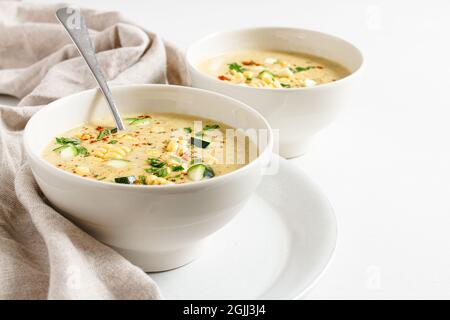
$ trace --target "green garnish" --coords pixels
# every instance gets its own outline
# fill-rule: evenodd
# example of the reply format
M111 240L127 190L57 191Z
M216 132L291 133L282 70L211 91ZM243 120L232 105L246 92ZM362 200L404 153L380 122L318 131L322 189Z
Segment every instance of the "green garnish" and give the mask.
M177 171L183 171L184 169L184 167L180 165L176 166L173 166L171 167L172 171L176 172Z
M262 79L263 77L270 78L274 78L275 76L274 74L266 70L261 71L258 75L258 78Z
M117 132L117 128L110 129L106 128L102 130L101 130L98 135L96 139L97 141L101 140L106 137L112 134Z
M63 145L72 144L77 145L75 144L80 144L80 140L75 138L74 138L56 137L56 143L59 144Z
M80 145L80 140L73 138L58 137L54 139L56 139L56 143L61 145L61 146L54 149L51 151L60 152L67 148L73 148L74 153L73 151L74 156L79 155L88 156L89 154L88 150L84 147Z
M107 143L109 144L115 144L119 141L115 140L112 140Z
M284 88L290 88L292 87L288 84L280 83L280 85Z
M206 125L203 127L203 131L213 130L219 128L219 125L217 124L209 124L211 125Z
M165 164L164 162L159 159L155 158L151 158L147 159L148 163L153 167L158 168L162 168Z
M78 155L82 155L86 157L90 155L89 154L88 150L84 147L80 145L75 145L76 150L77 148L78 154Z
M130 125L134 122L141 119L142 118L126 118L125 120L130 122L127 124L131 124Z
M144 170L147 172L153 174L158 177L165 177L169 174L168 173L166 168L149 168Z
M139 182L144 185L148 184L146 182L146 177L142 175L141 175L137 178L139 178Z
M229 70L234 70L241 73L245 71L246 69L241 66L240 64L236 63L230 63L232 64L228 64Z
M192 128L188 127L187 127L183 129L185 130L184 131L187 133L192 133Z
M298 73L296 72L301 72L308 71L308 70L316 68L315 66L311 66L305 67L298 66L296 67L291 71Z

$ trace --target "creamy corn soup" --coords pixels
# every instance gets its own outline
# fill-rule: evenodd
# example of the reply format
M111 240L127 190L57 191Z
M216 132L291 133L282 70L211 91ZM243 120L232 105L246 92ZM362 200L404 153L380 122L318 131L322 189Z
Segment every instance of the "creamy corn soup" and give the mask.
M140 114L126 117L127 130L123 131L118 131L109 123L86 124L68 131L55 138L45 150L43 155L44 159L59 168L86 178L107 182L127 184L157 185L178 184L212 178L236 170L249 162L249 146L252 145L243 134L222 123L206 119L202 119L176 114ZM243 147L239 145L239 141L244 141ZM228 133L235 133L234 137Z
M345 67L335 62L316 56L299 53L292 53L272 51L239 51L226 53L206 60L199 65L199 69L206 74L228 83L258 88L291 88L310 87L335 81L348 76L350 73Z

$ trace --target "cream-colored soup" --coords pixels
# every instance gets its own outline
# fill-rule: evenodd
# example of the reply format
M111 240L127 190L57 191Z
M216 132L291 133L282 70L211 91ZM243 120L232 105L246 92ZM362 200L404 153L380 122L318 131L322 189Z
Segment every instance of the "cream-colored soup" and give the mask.
M335 62L316 56L300 53L292 53L272 51L237 51L223 54L213 57L202 62L198 66L201 71L208 75L229 83L258 88L291 88L310 87L335 81L348 76L350 73L345 67Z
M206 119L202 119L176 114L145 114L126 116L127 130L119 132L109 123L86 124L68 131L57 137L48 146L45 150L43 156L48 162L63 170L88 178L106 182L151 185L178 184L221 176L237 169L249 162L249 150L250 144L243 134L222 123ZM240 147L238 141L244 141L244 148Z

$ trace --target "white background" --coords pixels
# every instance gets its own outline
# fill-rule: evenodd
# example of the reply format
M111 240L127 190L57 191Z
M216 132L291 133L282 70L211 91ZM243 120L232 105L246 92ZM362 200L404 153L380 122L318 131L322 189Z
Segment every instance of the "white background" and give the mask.
M441 298L450 298L450 104L450 2L445 0L413 1L331 1L290 1L284 0L228 1L185 1L163 0L158 1L78 0L71 3L102 9L120 10L129 18L184 48L197 39L212 32L238 27L267 25L296 26L327 32L347 39L361 48L365 54L366 66L360 91L356 92L346 111L336 122L319 134L310 152L304 157L293 160L321 186L333 205L339 222L339 238L334 258L327 272L307 297L320 299ZM0 103L14 103L14 100L0 97Z

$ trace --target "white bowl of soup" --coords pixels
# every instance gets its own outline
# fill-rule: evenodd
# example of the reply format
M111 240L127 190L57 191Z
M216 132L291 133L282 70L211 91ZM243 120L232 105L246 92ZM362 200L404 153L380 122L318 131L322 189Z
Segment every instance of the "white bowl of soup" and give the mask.
M186 54L187 62L192 86L222 93L244 102L259 111L268 121L274 130L279 130L279 153L288 158L305 154L314 135L333 121L344 106L349 102L357 75L363 64L363 56L355 46L346 41L330 35L310 30L291 28L265 27L238 30L214 34L206 37L191 45Z
M192 261L199 253L205 239L223 226L236 215L260 182L262 174L271 154L272 134L268 123L258 112L237 100L215 93L193 88L162 85L131 85L111 88L126 125L126 131L116 131L105 101L98 90L89 90L57 100L35 114L25 127L24 144L34 176L44 195L57 210L99 240L115 249L132 262L147 271L160 271L175 268ZM265 135L253 134L259 130Z

